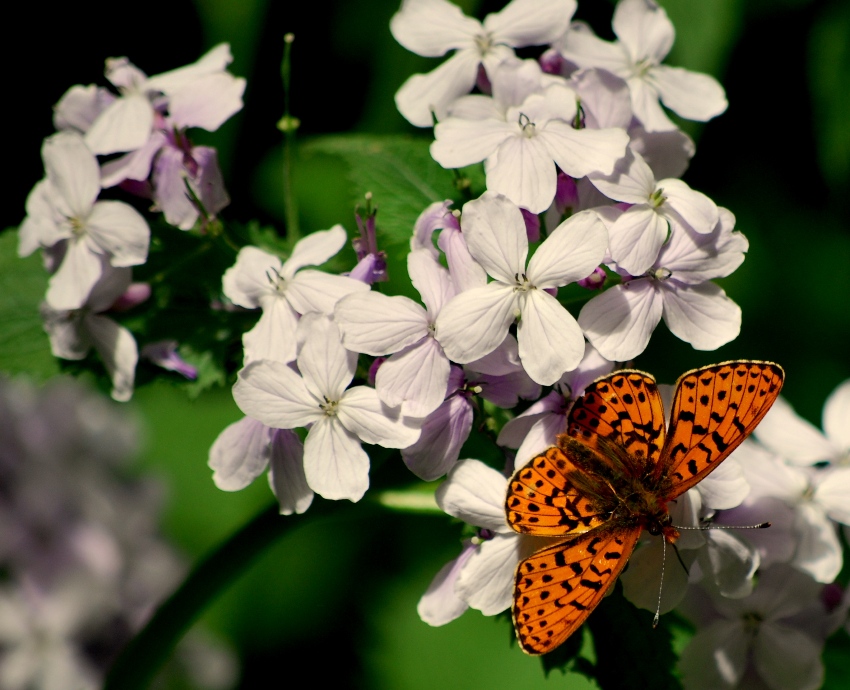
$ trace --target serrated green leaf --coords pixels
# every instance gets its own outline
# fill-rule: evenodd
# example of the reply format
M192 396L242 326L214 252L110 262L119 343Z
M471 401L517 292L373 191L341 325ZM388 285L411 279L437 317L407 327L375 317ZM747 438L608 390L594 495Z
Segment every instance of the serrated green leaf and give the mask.
M0 371L10 374L26 373L37 380L44 380L58 373L60 367L51 352L47 336L42 326L39 307L47 288L48 277L41 263L41 257L37 254L22 259L17 255L18 233L7 229L0 237L0 324Z
M189 364L195 367L197 371L197 378L186 382L184 386L190 398L195 399L204 391L215 386L224 386L226 382L226 373L221 361L216 359L211 351L207 350L199 352L189 346L184 346L179 349L180 356Z

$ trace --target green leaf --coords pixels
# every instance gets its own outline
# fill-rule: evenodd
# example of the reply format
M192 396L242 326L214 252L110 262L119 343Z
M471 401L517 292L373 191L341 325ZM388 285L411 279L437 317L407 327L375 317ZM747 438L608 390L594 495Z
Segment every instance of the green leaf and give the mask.
M656 690L681 690L681 684L674 674L676 658L672 648L672 635L663 618L659 627L652 628L653 613L637 608L622 596L622 587L619 582L613 594L603 599L587 621L593 635L597 660L595 674L600 687L604 690L629 690L633 688L652 688Z
M17 256L18 233L8 229L0 237L0 322L2 326L0 333L0 371L10 374L27 373L35 379L43 381L59 372L58 363L51 352L48 338L42 326L39 307L47 288L48 277L38 253L22 259Z
M850 637L845 629L841 629L827 641L823 654L823 660L825 667L825 679L822 690L839 690L850 687Z

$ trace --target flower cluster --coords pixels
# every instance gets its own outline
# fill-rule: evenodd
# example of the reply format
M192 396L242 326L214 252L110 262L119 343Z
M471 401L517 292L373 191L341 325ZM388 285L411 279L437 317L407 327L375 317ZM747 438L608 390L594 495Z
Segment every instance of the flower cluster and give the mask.
M119 93L95 85L71 87L55 106L54 123L59 132L47 138L41 148L46 177L32 189L26 204L27 215L19 231L19 254L25 257L41 247L50 279L41 311L55 357L79 361L94 347L111 377L113 398L124 401L131 398L139 352L133 334L106 314L126 311L149 297L150 286L131 282L132 267L146 263L152 233L147 221L133 206L122 201L101 199L102 191L116 185L152 203L152 208L162 212L167 223L188 231L200 222L202 230L229 201L213 148L194 146L186 133L189 128L198 127L213 131L241 108L245 81L225 71L232 58L227 44L221 44L191 65L149 78L125 58L113 58L106 61L106 76ZM193 371L182 366L167 343L150 343L143 353L156 363L194 376Z
M128 480L125 476L137 446L138 429L127 413L65 378L40 391L21 381L0 380L0 485L0 570L0 686L9 690L58 690L71 687L86 690L100 688L109 663L183 576L184 566L173 548L158 534L157 522L163 487L146 479ZM177 658L201 655L222 674L216 681L205 681L203 673L190 673L193 687L222 690L232 687L238 671L230 650L194 635L178 651Z

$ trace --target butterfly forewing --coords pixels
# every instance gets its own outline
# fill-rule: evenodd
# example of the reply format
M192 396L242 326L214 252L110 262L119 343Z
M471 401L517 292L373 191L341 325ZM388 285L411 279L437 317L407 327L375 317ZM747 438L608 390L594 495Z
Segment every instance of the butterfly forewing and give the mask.
M556 648L578 628L602 599L625 565L635 546L641 531L640 527L633 528L601 529L543 549L520 563L516 572L513 613L515 629L522 648L529 654L543 654Z
M536 457L515 473L509 484L506 502L506 512L509 524L518 532L539 536L567 536L573 534L581 534L600 525L609 518L609 514L600 515L588 498L573 485L568 477L578 470L563 450L557 447L551 447L544 453Z
M598 438L602 437L624 448L634 457L646 459L653 464L658 461L665 437L663 404L654 379L649 374L633 370L621 370L599 379L587 388L584 395L577 400L569 415L567 434L593 447L598 447Z
M672 483L672 489L665 498L670 499L682 494L703 479L751 433L779 395L784 378L784 372L778 365L768 362L734 361L695 370L682 376L678 382L672 408L670 426L660 469Z

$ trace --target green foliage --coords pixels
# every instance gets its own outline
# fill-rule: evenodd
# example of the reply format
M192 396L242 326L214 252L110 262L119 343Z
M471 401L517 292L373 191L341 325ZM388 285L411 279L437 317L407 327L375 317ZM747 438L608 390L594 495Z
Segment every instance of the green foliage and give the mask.
M827 641L822 657L825 667L825 679L822 690L842 690L850 686L850 636L845 629L841 629Z
M59 372L58 362L51 353L48 339L43 329L39 307L47 288L48 276L42 265L39 253L22 259L17 256L18 233L7 229L0 237L0 324L0 372L11 374L25 373L42 382Z

